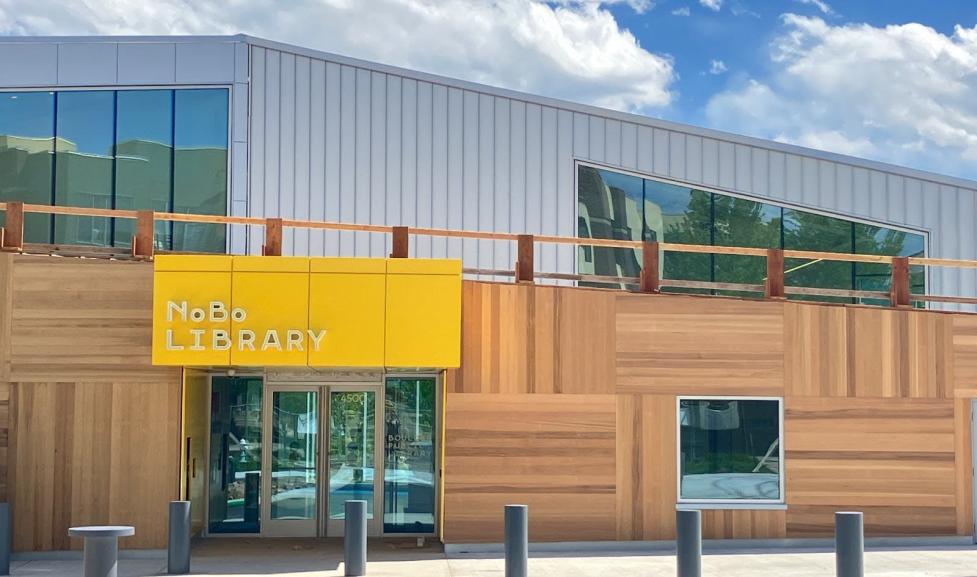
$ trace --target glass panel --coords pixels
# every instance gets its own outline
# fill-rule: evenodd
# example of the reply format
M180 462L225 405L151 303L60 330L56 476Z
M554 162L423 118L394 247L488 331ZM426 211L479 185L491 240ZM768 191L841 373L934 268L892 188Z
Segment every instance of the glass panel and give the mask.
M262 436L261 418L262 414L262 378L214 377L212 381L210 455L209 470L209 532L214 533L258 533L260 529L260 483Z
M851 222L811 213L790 209L784 209L784 249L848 253L853 252L853 231ZM851 262L797 259L785 259L785 286L795 286L840 289L852 289L854 269ZM851 302L851 298L820 296L808 296L792 295L793 299L839 302Z
M711 234L712 194L706 192L650 180L644 180L644 215L646 227L645 239L667 242L707 245L711 244ZM708 254L696 254L665 252L662 261L662 278L707 281L711 280L712 257ZM704 292L699 290L679 289L663 289L672 292Z
M579 236L585 237L641 241L643 215L642 214L643 181L638 177L581 165L578 170L579 193L578 198L579 215L578 220ZM637 250L605 247L579 247L578 252L578 269L581 274L593 274L611 276L638 277L640 273L640 258ZM595 286L608 286L605 282Z
M35 204L51 205L54 140L54 92L13 92L0 94L0 202L15 200ZM51 216L27 213L25 217L24 240L28 242L51 243ZM5 211L0 216L0 227L4 221Z
M375 416L375 393L371 391L332 391L330 395L329 452L329 490L328 503L330 519L344 519L345 500L367 500L367 518L373 519L376 441Z
M271 484L271 519L316 519L317 453L318 432L317 393L310 391L295 392L273 392Z
M115 104L115 94L111 91L67 91L58 93L57 102L55 204L62 206L76 206L90 208L112 208ZM100 217L85 217L57 215L55 219L55 242L59 244L76 244L106 246L111 244L111 219Z
M387 379L385 388L384 483L384 531L388 533L434 533L435 475L435 430L436 394L435 379Z
M745 199L715 194L713 202L714 221L713 244L719 246L729 246L763 248L779 248L781 243L781 231L782 211L781 207L751 201ZM766 261L765 257L726 255L716 254L714 258L714 280L718 282L753 284L764 284L766 276ZM762 293L745 293L737 292L732 294L762 296Z
M223 215L227 214L228 97L226 89L190 89L175 91L175 101L174 212L202 214ZM224 253L226 246L226 228L222 225L191 223L173 223L173 250Z
M685 399L680 401L681 499L756 500L780 500L779 401L761 400L695 400Z
M924 236L902 231L859 223L855 223L854 228L856 253L892 256L924 256ZM860 290L883 291L888 292L891 286L891 264L855 263L855 288ZM910 269L910 280L913 292L924 292L923 282L924 267L913 265ZM888 299L860 299L865 304L889 305Z
M173 90L135 90L118 92L117 103L115 198L115 208L129 210L151 210L169 213L172 178L172 110ZM129 247L137 227L133 219L116 219L114 223L115 229L115 246ZM168 226L166 222L156 222L156 241L158 247L168 247L167 236Z

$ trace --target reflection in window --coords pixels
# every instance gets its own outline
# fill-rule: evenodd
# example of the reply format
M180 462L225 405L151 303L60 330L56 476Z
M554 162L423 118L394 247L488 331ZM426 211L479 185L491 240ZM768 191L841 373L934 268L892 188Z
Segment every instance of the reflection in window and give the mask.
M174 130L175 139L173 212L180 213L223 215L227 213L228 110L226 89L196 89L177 91L175 99L176 122ZM224 252L226 244L226 228L222 225L195 223L173 223L173 249L212 252Z
M113 187L115 95L113 91L64 91L57 95L55 205L112 209ZM103 217L56 215L55 220L55 243L103 246L111 246L111 220Z
M580 164L578 168L578 237L636 239L634 222L644 220L642 240L703 245L769 248L898 256L917 256L925 253L925 239L923 235L831 217L809 212L624 174ZM666 251L662 258L662 278L761 285L766 279L766 260L762 257L681 253ZM854 289L887 291L890 281L888 265L856 264L839 261L788 259L785 263L785 285L849 290ZM640 274L640 251L583 247L578 252L579 273L634 277ZM915 265L910 272L913 293L925 293L924 271ZM850 303L856 300L848 297L806 296L794 295L790 298ZM727 292L671 288L676 292ZM759 294L736 292L742 296L761 296Z
M581 236L585 237L640 241L643 227L643 179L634 176L582 166L579 173L578 222ZM634 249L586 246L578 248L579 253L580 273L619 277L637 277L640 273L640 253Z
M32 204L51 204L54 142L54 92L20 92L0 93L0 201L17 200ZM25 217L25 242L50 242L51 216L27 213ZM6 212L0 214L0 223L2 223Z
M270 518L277 520L313 520L317 518L317 466L318 444L318 394L314 391L274 391L272 399L272 414L271 465Z
M646 240L687 244L711 245L712 194L694 189L676 186L646 179L644 207L646 230L645 234ZM711 280L712 257L708 254L693 254L667 251L662 261L662 278L707 281ZM666 289L672 291L690 292L682 289Z
M171 158L172 152L173 90L132 90L118 92L117 102L115 207L119 209L132 210L151 210L159 212L170 212L170 195L172 184L172 171ZM115 219L115 246L130 246L132 237L135 233L135 221L130 219ZM168 225L164 222L157 222L155 235L158 248L167 248Z
M17 200L33 204L51 204L92 208L149 209L161 212L187 212L222 215L227 211L228 90L222 89L40 91L0 93L0 201ZM25 240L29 242L76 244L129 247L135 227L134 220L56 215L25 214ZM223 225L171 224L159 222L156 229L157 248L209 252L225 252L226 234Z
M260 483L262 440L262 379L246 377L216 377L212 378L209 474L209 533L258 533L260 529Z
M434 533L435 478L435 417L436 411L435 378L409 379L387 379L385 388L384 477L384 531L388 533Z
M767 400L681 399L679 403L680 441L680 500L758 500L781 501L781 466L783 453L780 441L780 400Z

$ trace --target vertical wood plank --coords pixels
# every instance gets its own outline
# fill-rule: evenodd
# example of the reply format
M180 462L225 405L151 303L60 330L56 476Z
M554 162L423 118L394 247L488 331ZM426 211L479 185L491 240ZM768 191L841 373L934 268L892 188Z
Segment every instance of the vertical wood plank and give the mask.
M972 535L974 530L973 511L973 492L972 488L973 476L972 420L971 411L972 399L964 398L954 400L955 473L956 513L956 527L958 535Z
M616 474L617 540L641 540L643 533L643 522L642 517L644 496L642 490L642 416L643 416L641 395L617 395L616 456Z
M534 282L534 237L530 234L519 234L517 237L517 257L515 275L516 282L523 282L530 283Z
M267 218L265 228L265 243L263 247L263 256L282 256L283 225L281 218Z
M891 306L896 307L907 307L911 305L910 294L910 274L908 257L895 257L892 262L891 269L890 302Z
M640 291L646 293L658 293L660 290L660 265L659 261L660 253L659 241L644 241L642 248L642 266L640 276Z
M392 246L390 256L392 258L408 258L409 254L409 234L408 227L404 226L392 226L392 239L391 237Z
M640 398L642 402L641 469L642 495L646 497L641 500L643 540L675 539L675 504L677 500L676 415L677 411L675 395L644 395Z
M19 251L23 250L24 235L24 203L20 201L8 201L6 205L6 215L2 248L14 251Z
M150 210L146 210L137 212L137 231L132 243L133 252L133 256L137 257L152 258L154 253L154 212Z
M768 299L780 299L785 298L784 281L784 254L782 249L767 249L767 277L765 281L765 297Z

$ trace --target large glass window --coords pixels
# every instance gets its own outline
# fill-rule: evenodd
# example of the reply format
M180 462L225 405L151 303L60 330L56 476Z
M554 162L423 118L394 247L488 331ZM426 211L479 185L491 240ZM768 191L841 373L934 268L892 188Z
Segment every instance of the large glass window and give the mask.
M54 200L56 205L112 209L113 199L115 93L111 91L66 91L58 94L56 117L56 171ZM55 244L112 245L111 220L103 217L56 215L55 220Z
M134 210L153 210L159 212L171 212L173 120L173 90L132 90L118 92L117 102L115 206L119 209ZM115 219L115 246L130 246L132 237L135 233L135 221L128 219ZM167 248L168 227L165 222L156 222L156 235L157 247Z
M435 481L435 445L436 381L432 378L393 378L386 381L384 417L385 421L384 444L384 532L389 533L434 533Z
M175 101L176 119L175 128L174 183L173 212L180 213L223 215L227 212L227 186L228 115L226 90L221 89L177 90ZM173 223L173 250L220 252L225 251L225 227L221 225L194 223Z
M262 438L262 402L263 382L261 378L247 377L216 377L212 378L209 474L209 533L260 533L260 513Z
M18 200L31 204L51 204L54 143L54 92L18 92L0 93L0 201ZM50 242L51 219L49 215L29 214L25 214L25 242ZM4 217L6 213L0 213L0 223Z
M226 88L211 89L89 90L70 91L0 92L0 201L18 200L33 204L52 204L93 208L144 209L222 215L227 211L228 97ZM128 247L136 225L131 219L26 214L25 241L30 242ZM219 225L159 223L156 230L157 248L201 252L225 252L226 227Z
M635 176L579 164L578 169L578 233L579 237L635 239L634 221L643 220L642 240L703 245L785 249L898 256L919 256L925 253L925 237L921 234L857 222ZM856 264L840 261L789 259L785 263L785 285L790 286L833 289L887 291L890 281L890 265ZM759 256L678 253L666 251L662 260L662 278L761 285L766 277L766 260ZM640 272L640 250L586 248L579 249L578 269L581 274L593 273L611 276L638 276ZM911 267L912 292L925 293L923 267ZM856 299L845 297L795 295L791 298L851 303ZM696 290L692 292L727 292L715 290Z
M698 501L783 501L783 450L781 442L781 401L761 399L683 398L679 400L680 448L679 464L680 476L679 500Z

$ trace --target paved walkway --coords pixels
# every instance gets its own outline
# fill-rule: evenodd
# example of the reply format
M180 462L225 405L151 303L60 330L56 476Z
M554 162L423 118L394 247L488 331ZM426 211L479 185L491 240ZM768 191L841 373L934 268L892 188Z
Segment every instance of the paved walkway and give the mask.
M308 541L214 540L195 546L192 567L194 575L237 577L279 576L286 577L319 577L343 575L341 546L334 542ZM436 548L419 549L382 543L371 545L368 577L498 577L503 575L503 560L496 556L470 556L448 559ZM530 560L530 577L673 577L675 573L674 557L669 554L608 553L538 554ZM809 577L830 577L834 575L834 552L822 550L797 550L706 554L703 559L704 576L720 577ZM873 577L977 577L977 547L947 547L922 550L891 549L866 553L866 575ZM12 575L82 577L81 560L33 560L14 562ZM165 559L124 559L120 561L120 577L138 577L165 574Z

